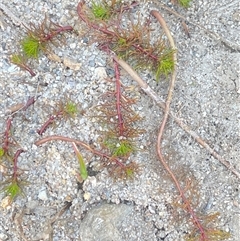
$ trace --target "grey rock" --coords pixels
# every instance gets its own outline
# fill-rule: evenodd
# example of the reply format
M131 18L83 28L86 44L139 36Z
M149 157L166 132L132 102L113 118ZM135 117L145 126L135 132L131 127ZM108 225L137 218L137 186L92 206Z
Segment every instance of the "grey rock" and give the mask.
M88 212L82 223L81 228L80 234L81 240L88 241L122 241L121 235L119 231L119 227L124 220L129 216L132 210L132 207L123 204L119 205L104 204L94 208Z

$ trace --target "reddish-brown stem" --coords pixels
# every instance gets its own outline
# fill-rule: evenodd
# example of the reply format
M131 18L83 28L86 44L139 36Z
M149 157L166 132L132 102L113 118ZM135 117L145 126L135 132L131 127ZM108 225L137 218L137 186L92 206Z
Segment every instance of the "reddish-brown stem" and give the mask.
M186 124L185 125L185 121L179 118L171 111L170 110L170 115L177 124L188 134L200 145L203 147L214 157L223 165L229 170L239 179L240 179L240 173L230 162L226 160L222 157L207 143L195 132ZM152 89L150 87L137 73L135 70L133 70L131 66L121 59L117 58L118 57L114 55L113 57L115 61L119 63L119 64L138 84L142 89L151 99L155 101L158 106L162 109L165 109L165 103L160 99L158 94Z
M120 75L118 63L115 60L114 62L115 71L116 85L116 107L118 119L119 132L119 136L123 136L124 134L124 126L123 117L121 109L121 90Z
M30 97L25 104L23 108L23 109L25 112L27 108L35 103L36 101L35 97L33 96L34 97ZM37 98L39 97L38 95Z
M40 135L42 135L46 130L49 126L50 125L54 123L56 119L62 116L63 115L63 111L61 110L60 110L54 115L50 116L50 117L42 126L38 131L37 129L37 133Z
M114 157L112 157L106 154L92 148L87 144L84 142L71 138L58 135L53 135L41 139L35 142L35 146L36 144L38 146L50 141L57 140L68 142L73 142L76 144L81 146L85 148L94 154L103 158L105 158L111 161L111 162L115 162L120 166L124 168L125 166L120 160Z
M160 160L162 164L169 174L174 182L177 189L188 212L191 216L192 220L194 224L197 228L200 233L200 240L203 241L209 241L207 235L194 210L192 209L191 204L186 196L185 197L184 189L182 189L178 180L174 173L169 166L166 161L163 155L161 146L162 142L162 138L166 124L169 114L173 91L176 78L176 72L177 56L175 51L173 54L174 64L174 68L171 80L169 87L168 94L165 104L164 115L162 122L160 126L157 142L157 152ZM171 46L173 50L176 49L174 41L168 28L165 21L158 11L152 9L151 13L153 16L157 18L169 40Z
M32 77L36 76L36 73L34 72L33 71L30 67L25 64L16 64L23 69L24 69L29 72Z
M10 140L9 141L10 135L10 131L12 124L12 119L10 116L7 120L6 129L4 133L4 140L3 147L2 147L5 153L7 153L9 148Z
M38 131L37 129L37 133L40 135L41 135L45 132L49 125L51 125L53 122L54 124L54 122L56 118L56 116L52 116L54 115L50 116L50 117L42 126Z
M44 39L41 41L46 42L50 40L60 33L66 31L71 31L74 29L70 26L59 26L59 28L55 30L51 30L51 31L50 33L45 35Z
M108 35L110 35L114 37L117 35L115 33L111 31L106 29L107 28L100 27L100 26L90 22L87 20L82 10L83 6L85 3L85 1L80 1L78 4L77 8L77 12L80 18L87 24L92 28L100 31Z
M35 103L36 99L35 97L30 97L27 101L26 103L19 103L12 106L7 109L7 112L11 114L13 114L21 110L26 111L27 108ZM39 97L38 95L37 98Z
M146 55L147 57L151 58L154 62L159 60L158 57L150 53L144 49L140 46L136 44L133 44L131 45L142 53Z
M23 149L19 149L19 151L18 149L14 156L13 161L14 165L13 163L13 180L16 181L17 181L17 174L18 176L17 171L18 167L17 166L18 157L21 156L19 155L25 151Z

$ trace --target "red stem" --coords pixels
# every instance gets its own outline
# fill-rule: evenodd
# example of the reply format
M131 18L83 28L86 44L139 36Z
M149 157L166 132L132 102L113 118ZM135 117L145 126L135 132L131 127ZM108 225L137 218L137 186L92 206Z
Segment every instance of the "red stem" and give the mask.
M32 69L25 64L21 65L22 68L29 72L32 77L36 76L36 72L35 74Z
M116 106L118 119L119 129L119 136L123 136L124 134L124 127L123 116L121 110L121 90L120 75L118 63L115 60L114 62L115 71L116 83Z
M78 4L77 8L77 12L80 18L87 24L94 29L98 30L104 33L115 37L117 35L114 32L110 31L105 28L103 28L99 26L88 21L85 17L84 13L82 12L82 8L85 3L85 1L80 1Z
M18 158L23 151L24 153L24 150L23 149L19 149L19 151L18 149L14 156L13 160L14 164L13 169L13 180L16 181L17 181L17 171L18 167L17 166L17 162Z
M4 133L4 140L3 149L6 154L8 152L10 140L9 139L10 135L9 135L12 124L12 118L9 117L7 120L7 124L6 129Z
M56 117L56 116L53 115L49 117L49 118L42 126L38 131L37 129L37 132L40 136L45 132L49 125L50 125L55 121Z
M23 109L25 112L27 108L35 103L36 100L35 97L30 97L32 98L29 98L23 108ZM37 98L39 97L38 95Z
M48 41L50 40L58 34L65 31L71 31L74 29L70 26L59 26L61 27L57 29L52 31L52 32L46 35L44 41Z
M40 135L41 135L45 132L49 125L51 125L53 122L54 124L54 122L56 118L56 116L51 116L42 126L38 131L37 129L37 133Z
M149 58L153 59L153 61L158 61L158 57L148 52L140 46L136 44L132 44L133 47L137 49L141 52L145 54L147 55L145 56L151 57Z
M40 135L41 135L45 132L49 125L50 125L55 122L55 120L63 115L63 111L61 110L60 110L54 115L50 116L50 117L42 126L38 131L37 129L37 133Z
M87 149L94 154L100 156L100 157L108 159L108 160L116 162L118 165L124 168L125 166L121 161L114 157L109 156L106 154L96 150L92 148L87 144L81 141L71 138L58 135L53 135L41 139L35 142L35 145L38 146L50 141L57 140L59 140L67 142L74 142L74 143L83 147Z
M177 56L175 52L174 54L174 68L171 80L169 87L168 94L165 105L164 114L162 122L160 126L159 132L157 140L157 150L159 157L160 161L171 177L177 189L178 190L183 202L186 206L186 208L188 212L191 216L193 223L197 228L200 233L200 241L209 241L209 240L203 226L200 221L192 207L190 202L186 196L184 190L180 185L180 184L176 176L167 163L162 152L162 147L161 147L164 130L169 116L170 106L176 78L176 70ZM165 21L158 11L152 9L151 13L153 16L157 18L165 32L171 45L172 49L176 49L174 41Z

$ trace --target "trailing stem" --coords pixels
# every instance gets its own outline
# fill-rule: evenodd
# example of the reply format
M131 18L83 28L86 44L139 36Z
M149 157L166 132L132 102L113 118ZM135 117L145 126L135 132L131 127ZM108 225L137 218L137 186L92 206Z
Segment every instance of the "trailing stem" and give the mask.
M18 112L22 110L25 111L27 110L27 108L34 104L39 96L36 97L32 96L34 97L30 97L27 101L26 103L19 103L9 107L7 110L7 113L11 114L12 116L16 114Z
M13 181L16 182L17 182L18 175L17 170L18 172L18 167L17 165L18 157L25 151L22 149L18 149L13 158Z
M53 135L45 138L43 138L35 142L35 145L38 146L50 141L57 140L74 143L77 145L81 146L86 149L90 151L92 153L96 155L102 157L100 158L105 158L112 162L114 162L118 165L124 168L126 167L118 158L110 156L100 151L94 149L89 146L89 145L82 141L75 139L58 135Z
M192 207L190 202L186 196L176 176L167 163L163 155L161 146L162 140L163 135L165 127L169 114L170 106L174 89L174 87L176 79L176 73L177 55L175 51L173 55L174 57L174 68L171 79L169 87L168 94L165 104L164 114L162 122L160 126L159 132L157 140L157 150L160 161L171 177L175 184L177 189L188 212L191 216L192 220L194 224L197 228L200 234L200 240L203 241L209 241L209 240L203 226L202 225L200 221ZM159 21L167 36L172 47L172 49L176 49L174 42L174 41L166 24L164 20L160 14L156 10L152 10L151 13Z

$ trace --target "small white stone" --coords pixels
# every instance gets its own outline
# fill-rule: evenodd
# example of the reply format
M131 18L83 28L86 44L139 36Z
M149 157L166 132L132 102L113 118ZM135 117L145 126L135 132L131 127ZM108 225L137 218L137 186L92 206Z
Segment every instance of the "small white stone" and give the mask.
M91 197L91 194L89 192L85 192L83 195L84 200L88 201Z
M76 43L72 43L69 45L71 49L75 49L76 47Z
M107 76L106 69L103 67L99 67L95 69L95 72L94 77L100 80L103 80L107 78Z
M40 191L38 195L38 198L41 200L46 201L48 198L46 190L45 189L41 191Z
M8 238L8 236L6 234L2 233L0 233L0 240L3 241L7 240Z

